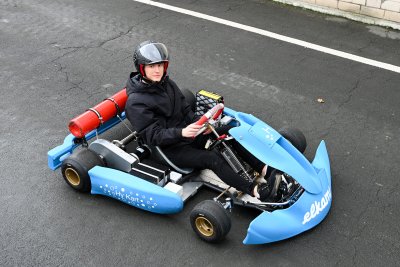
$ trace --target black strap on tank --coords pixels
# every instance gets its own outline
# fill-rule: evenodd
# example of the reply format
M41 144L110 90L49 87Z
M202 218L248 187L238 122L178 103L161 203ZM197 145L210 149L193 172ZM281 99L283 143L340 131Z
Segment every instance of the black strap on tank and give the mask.
M122 112L119 105L118 104L115 100L114 98L110 97L105 99L106 100L108 100L114 103L115 107L117 111L117 114L115 115L121 115Z
M101 115L97 110L93 108L89 108L88 110L94 112L98 118L100 122L100 126L99 124L100 127L104 122L103 119Z

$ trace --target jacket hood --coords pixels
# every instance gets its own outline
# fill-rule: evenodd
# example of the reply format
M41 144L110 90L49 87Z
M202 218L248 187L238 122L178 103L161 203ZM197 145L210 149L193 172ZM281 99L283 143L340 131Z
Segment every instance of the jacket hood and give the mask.
M127 91L127 95L129 95L133 93L154 93L159 92L160 89L165 90L163 86L164 84L169 78L170 77L166 76L159 82L152 83L148 84L143 82L142 81L141 75L137 72L131 72L130 77L127 82L126 87Z

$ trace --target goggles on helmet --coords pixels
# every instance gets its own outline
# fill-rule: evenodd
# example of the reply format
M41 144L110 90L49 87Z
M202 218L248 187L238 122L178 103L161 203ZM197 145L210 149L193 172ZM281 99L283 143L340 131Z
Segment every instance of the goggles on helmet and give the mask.
M138 51L142 58L145 59L144 62L139 62L146 65L151 64L168 61L169 57L167 49L165 45L161 43L151 43L146 45L145 44L142 48L141 46Z

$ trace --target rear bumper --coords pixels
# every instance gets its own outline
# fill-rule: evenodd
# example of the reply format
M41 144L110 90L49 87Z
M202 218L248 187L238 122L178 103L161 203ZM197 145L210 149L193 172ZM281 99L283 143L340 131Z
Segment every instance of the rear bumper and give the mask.
M63 160L70 156L75 148L79 145L75 143L76 137L70 134L64 138L63 144L56 147L47 152L48 162L48 166L51 170L55 170L61 166ZM116 125L120 123L120 121L126 118L125 112L123 112L119 118L115 117L104 124L97 129L92 131L85 136L86 142L93 138L98 134L105 132Z

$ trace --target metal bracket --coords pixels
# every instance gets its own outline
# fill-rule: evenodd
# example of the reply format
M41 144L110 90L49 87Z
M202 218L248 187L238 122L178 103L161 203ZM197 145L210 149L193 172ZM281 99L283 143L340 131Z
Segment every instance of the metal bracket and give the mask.
M74 144L78 145L82 145L82 147L88 147L88 143L85 137L81 137L83 138L74 138L73 143L74 141Z

